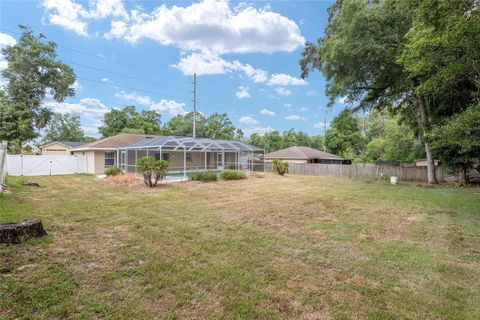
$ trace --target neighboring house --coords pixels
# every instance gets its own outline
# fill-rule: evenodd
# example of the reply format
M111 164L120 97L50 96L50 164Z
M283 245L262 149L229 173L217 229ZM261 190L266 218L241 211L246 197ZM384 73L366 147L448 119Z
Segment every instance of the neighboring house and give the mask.
M106 168L116 166L118 165L120 156L119 149L143 140L156 137L155 135L137 134L120 134L118 135L96 141L79 146L70 150L71 154L76 155L85 155L86 159L87 173L96 174L96 175L103 174Z
M280 160L291 163L311 163L334 164L350 164L351 161L329 153L312 148L309 147L297 146L287 148L269 153L264 156L265 162L271 162L274 160Z
M69 155L71 154L70 150L74 148L76 148L87 143L83 142L61 141L51 141L41 146L40 145L41 154L44 155Z

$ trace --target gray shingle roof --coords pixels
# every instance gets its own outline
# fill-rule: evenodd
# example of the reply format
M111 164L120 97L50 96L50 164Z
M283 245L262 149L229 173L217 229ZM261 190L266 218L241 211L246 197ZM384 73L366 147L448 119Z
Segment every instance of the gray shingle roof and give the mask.
M269 153L265 155L265 159L298 159L302 160L315 159L325 159L344 160L341 157L322 151L308 147L298 146L294 146L287 148Z

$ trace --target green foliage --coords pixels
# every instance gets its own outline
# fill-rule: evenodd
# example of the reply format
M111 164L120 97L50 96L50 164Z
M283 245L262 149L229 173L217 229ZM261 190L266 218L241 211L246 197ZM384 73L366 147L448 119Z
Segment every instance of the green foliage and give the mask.
M143 174L144 182L148 187L155 187L159 181L161 182L166 176L168 173L169 163L164 160L156 160L150 156L145 156L138 159L136 164L137 172L141 172Z
M289 164L290 163L279 160L273 160L272 165L274 172L276 172L278 174L283 176L286 173L288 173Z
M382 134L377 136L372 135L372 139L366 147L366 153L368 157L374 161L391 162L399 161L403 163L413 162L415 159L415 153L414 136L412 130L406 126L398 124L398 120L394 118L390 118L387 122L383 123Z
M356 108L361 109L387 109L400 115L423 140L428 161L428 183L435 183L433 160L430 150L429 134L432 127L463 111L477 99L480 85L480 36L480 11L476 0L459 1L441 0L426 0L422 1L398 0L371 1L367 0L337 0L329 10L329 20L323 36L319 38L317 44L307 43L301 60L302 76L306 77L313 69L320 69L327 78L326 92L332 106L338 97L344 97L350 102L358 102Z
M113 176L121 174L123 174L122 170L120 168L116 167L112 167L105 169L104 174L107 176Z
M46 132L42 140L42 143L46 143L50 141L76 141L78 142L85 141L84 132L81 127L80 117L77 115L68 114L54 113L50 121L45 130Z
M220 177L225 180L237 180L246 179L246 175L244 171L238 170L226 170L222 172L221 171Z
M360 131L360 121L358 117L348 110L344 110L332 120L331 127L327 131L325 135L325 144L329 152L336 154L344 154L348 150L352 150L354 154L359 154L365 145L365 140Z
M208 171L205 171L201 172L193 172L188 174L188 176L189 180L196 181L205 181L203 182L212 181L216 181L218 178L218 176L216 172Z
M323 149L324 144L322 136L311 136L301 131L297 132L292 129L291 130L285 131L281 134L277 131L266 132L262 137L257 133L252 134L246 142L252 145L262 148L267 153L275 151L293 146L307 146L318 149Z
M219 139L224 139L228 140L241 139L243 136L243 132L239 129L236 128L228 117L226 113L214 113L207 117L197 111L196 116L196 137ZM162 130L164 135L192 136L193 132L193 111L184 115L177 115L170 119L165 125Z
M36 37L31 29L27 27L20 26L22 34L17 44L3 48L1 52L8 64L2 72L2 76L6 81L5 90L0 90L0 139L10 141L9 146L11 151L17 153L22 151L23 143L38 137L38 130L44 128L49 122L51 115L51 111L42 105L48 90L55 101L61 102L74 94L73 85L75 81L75 76L71 68L57 59L55 42L47 41L43 35Z
M120 110L116 109L112 109L104 115L103 124L99 129L99 131L103 137L108 137L116 135L120 133L158 134L161 133L160 121L161 115L152 110L142 110L141 112L137 112L135 106L127 106Z
M432 141L432 149L439 157L443 161L448 165L457 168L461 170L463 179L467 179L466 174L467 170L471 167L475 160L480 158L480 101L471 106L464 112L453 117L451 121L445 122L444 124L436 126L433 130L431 137Z
M407 72L409 77L415 84L415 92L419 95L431 97L429 103L435 106L430 112L440 119L465 110L478 96L480 61L479 57L480 47L480 12L477 1L473 0L460 1L442 0L423 0L418 3L413 24L406 36L407 43L404 50L398 59Z

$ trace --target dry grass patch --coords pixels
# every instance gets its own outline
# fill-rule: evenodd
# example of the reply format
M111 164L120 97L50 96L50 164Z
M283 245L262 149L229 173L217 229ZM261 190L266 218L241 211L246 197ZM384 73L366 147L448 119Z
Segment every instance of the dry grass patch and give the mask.
M0 196L1 222L32 218L42 218L49 237L15 246L0 246L0 318L87 318L244 319L408 318L412 319L441 318L478 319L480 307L480 253L478 244L480 237L479 197L476 190L440 187L433 189L419 188L412 184L394 186L346 179L307 177L288 175L283 177L267 174L262 179L251 176L247 180L214 182L207 184L193 181L171 184L162 189L145 187L141 179L121 176L100 180L85 175L35 178L43 188L21 187L16 179L8 179L14 193Z

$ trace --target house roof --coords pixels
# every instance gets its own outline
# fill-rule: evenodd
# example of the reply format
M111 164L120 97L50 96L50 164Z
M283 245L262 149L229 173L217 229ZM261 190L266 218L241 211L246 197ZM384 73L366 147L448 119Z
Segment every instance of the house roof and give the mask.
M132 149L153 148L160 147L168 149L184 148L193 150L194 149L211 149L224 150L247 151L263 151L263 149L238 141L203 138L198 138L178 136L161 136L153 138L142 140L127 146L125 149Z
M129 134L125 133L102 139L89 143L85 144L73 149L72 151L81 150L116 149L128 146L128 145L150 138L154 138L159 136L154 135L138 134Z
M301 160L318 159L343 160L345 160L338 156L322 151L308 147L300 146L294 146L287 148L269 153L264 156L265 159L297 159Z
M69 148L75 148L81 145L87 144L85 143L87 142L82 142L64 141L50 141L41 146L41 148L42 148L48 145L53 144L61 144Z

